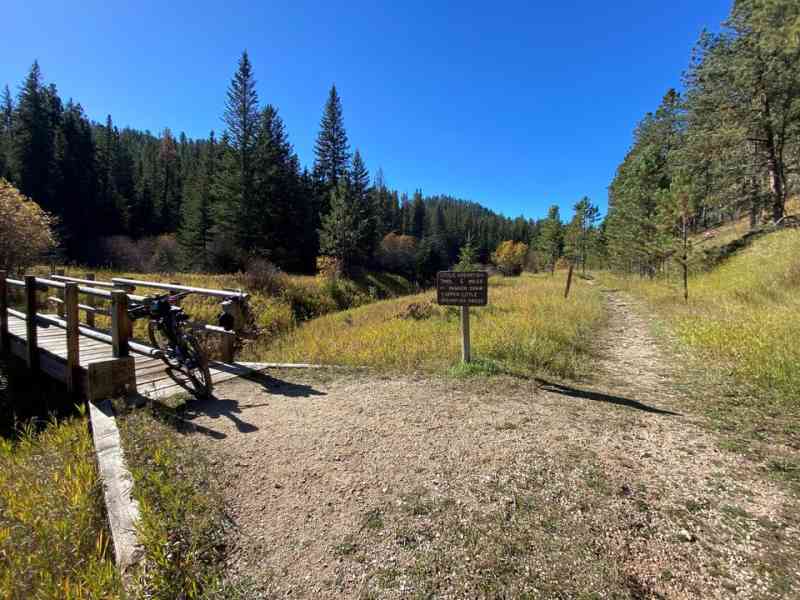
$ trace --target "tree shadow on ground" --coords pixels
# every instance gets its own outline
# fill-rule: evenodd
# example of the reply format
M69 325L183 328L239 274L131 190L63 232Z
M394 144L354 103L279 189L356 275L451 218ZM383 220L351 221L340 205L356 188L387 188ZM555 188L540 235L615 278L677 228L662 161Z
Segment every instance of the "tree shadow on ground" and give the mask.
M590 400L608 403L622 406L650 413L668 416L682 416L678 413L646 405L636 400L588 390L583 390L571 387L537 378L536 381L539 389L570 397Z
M268 406L268 402L242 404L238 400L214 394L208 397L198 397L196 382L182 372L172 369L167 369L167 375L187 394L188 399L176 406L154 399L139 395L130 400L135 404L148 404L156 417L184 433L201 433L215 439L225 439L226 433L197 424L194 419L205 416L212 419L227 418L234 424L240 433L249 433L258 431L258 427L242 419L239 415L246 409ZM322 391L318 390L309 385L293 383L275 378L261 372L250 370L241 370L237 367L233 366L240 378L256 383L269 394L295 398L327 395Z

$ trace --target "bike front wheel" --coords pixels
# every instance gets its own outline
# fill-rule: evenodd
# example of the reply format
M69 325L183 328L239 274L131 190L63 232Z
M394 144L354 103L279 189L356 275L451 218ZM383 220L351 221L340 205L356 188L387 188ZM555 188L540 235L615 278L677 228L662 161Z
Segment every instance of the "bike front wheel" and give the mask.
M175 350L170 344L168 337L161 329L157 321L151 320L148 324L148 336L153 347L160 351L160 357L165 364L172 368L179 367L179 362L175 354Z
M203 398L211 396L213 389L213 384L208 364L208 360L197 339L190 335L183 336L184 350L186 356L183 365L188 375L194 384L198 396Z

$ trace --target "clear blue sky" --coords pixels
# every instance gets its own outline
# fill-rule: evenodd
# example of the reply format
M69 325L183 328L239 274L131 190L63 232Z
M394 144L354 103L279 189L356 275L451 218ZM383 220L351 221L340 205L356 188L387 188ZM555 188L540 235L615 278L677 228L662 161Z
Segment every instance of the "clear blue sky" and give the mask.
M703 27L716 29L727 14L732 0L655 0L527 2L303 2L138 1L134 2L6 0L0 55L0 85L7 82L15 92L33 60L39 59L46 81L56 83L63 98L81 101L91 119L102 120L110 113L116 124L159 132L165 127L197 138L220 130L225 92L242 50L247 48L254 66L260 99L279 107L302 163L310 165L323 104L334 81L343 99L345 122L352 146L360 149L371 171L382 166L389 186L410 192L419 187L427 194L446 193L476 201L511 216L541 217L553 202L566 211L585 194L605 210L609 182L629 146L633 127L646 111L654 109L669 86L678 86L694 43Z

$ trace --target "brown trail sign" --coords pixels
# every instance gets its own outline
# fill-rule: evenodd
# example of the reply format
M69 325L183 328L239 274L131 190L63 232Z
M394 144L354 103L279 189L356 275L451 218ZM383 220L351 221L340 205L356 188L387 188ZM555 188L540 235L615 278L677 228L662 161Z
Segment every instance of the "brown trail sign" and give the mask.
M462 358L465 363L470 362L469 306L486 306L488 302L488 276L486 272L480 271L459 272L455 271L442 271L437 274L437 304L444 305L461 306L462 352Z

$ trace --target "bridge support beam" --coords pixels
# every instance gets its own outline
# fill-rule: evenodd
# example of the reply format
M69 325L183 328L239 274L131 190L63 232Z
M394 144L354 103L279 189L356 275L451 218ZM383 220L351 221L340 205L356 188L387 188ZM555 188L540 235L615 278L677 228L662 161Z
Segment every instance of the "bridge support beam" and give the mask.
M6 282L7 275L6 271L0 271L0 353L7 354L10 352L10 338L8 328L8 315L7 311L8 305L7 287Z
M26 317L26 361L28 368L33 372L37 372L39 365L39 358L37 328L37 290L36 277L32 275L24 275L25 289Z

